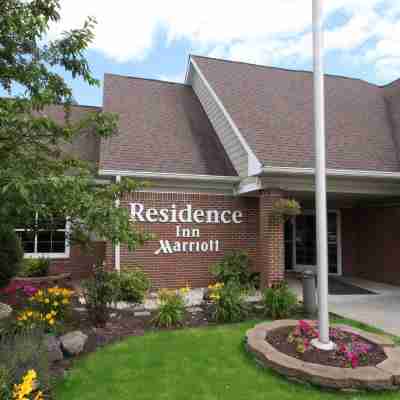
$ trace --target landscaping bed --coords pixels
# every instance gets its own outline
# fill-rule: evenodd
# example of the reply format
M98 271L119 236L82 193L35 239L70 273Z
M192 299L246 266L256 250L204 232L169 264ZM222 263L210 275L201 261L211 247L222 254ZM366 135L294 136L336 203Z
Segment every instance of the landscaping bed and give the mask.
M170 327L156 327L155 318L157 314L157 310L135 311L134 306L130 309L112 309L110 313L110 319L104 327L94 327L86 312L75 299L73 309L67 320L65 321L63 329L66 331L82 331L88 338L82 352L78 356L78 358L93 352L109 344L115 343L132 336L142 336L147 332L184 330L186 328L193 328L210 326L214 326L218 324L212 319L213 308L213 304L209 302L187 308L181 325ZM61 375L66 370L70 368L76 357L73 358L67 357L62 360L52 363L51 370L56 375ZM246 319L251 320L260 317L260 313L256 307L257 303L254 303L250 308Z
M345 354L337 349L330 351L322 351L311 346L304 352L298 352L296 343L288 341L294 327L282 327L267 333L266 341L272 345L281 352L287 355L306 362L323 365L337 367L352 368L351 364ZM341 344L350 344L356 342L358 346L364 346L368 348L368 357L361 358L359 362L359 366L374 366L382 362L387 358L382 347L367 340L361 337L345 331L339 331Z
M309 335L304 335L301 321L292 320L279 320L271 322L259 324L247 332L247 349L254 355L261 365L270 368L289 379L297 381L311 383L325 388L341 390L398 390L400 386L400 349L396 348L393 341L387 337L366 332L344 325L334 325L336 338L339 337L337 350L329 355L316 356L317 350L310 347L304 346L304 339ZM366 346L375 345L367 350L358 348L356 343L362 340ZM339 342L341 337L348 340L346 351L340 347L343 343ZM282 341L298 346L293 350L286 344L282 346ZM382 350L385 357L379 360L377 349ZM353 363L354 356L357 356L357 362ZM333 357L337 359L337 363L332 361ZM342 354L347 357L342 359ZM275 337L280 339L270 339ZM372 355L370 360L370 351ZM365 360L369 361L363 364Z

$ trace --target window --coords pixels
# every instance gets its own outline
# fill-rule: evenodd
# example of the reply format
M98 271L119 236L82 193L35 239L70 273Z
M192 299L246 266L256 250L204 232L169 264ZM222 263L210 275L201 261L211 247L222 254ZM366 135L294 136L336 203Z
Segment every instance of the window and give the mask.
M68 223L65 218L55 218L51 221L46 221L42 220L36 214L33 225L35 229L19 228L16 231L21 240L24 251L26 257L69 258L68 227Z

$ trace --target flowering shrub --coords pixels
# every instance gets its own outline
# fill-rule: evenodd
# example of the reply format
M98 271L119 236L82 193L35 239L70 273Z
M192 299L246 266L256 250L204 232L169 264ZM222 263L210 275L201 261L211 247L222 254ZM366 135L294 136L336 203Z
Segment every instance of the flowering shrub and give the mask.
M209 291L209 298L214 301L216 301L220 299L220 294L221 290L224 286L224 283L220 282L218 282L214 284L210 284L208 287Z
M304 353L306 351L310 348L311 340L318 337L318 331L314 322L309 322L301 320L292 332L288 335L288 342L296 344L296 351L300 353Z
M13 306L21 307L25 305L27 298L31 297L38 289L28 284L24 284L17 282L13 281L4 289L0 290L0 294L3 298L4 301Z
M351 340L346 342L342 339L343 333L339 330L331 327L330 334L331 338L338 344L337 348L337 352L343 356L346 360L346 366L356 368L362 363L368 361L368 353L372 350L372 346L364 341L362 341L359 337L355 335L351 335Z
M30 307L20 312L17 316L17 326L28 329L40 326L44 327L45 330L50 331L54 330L57 322L63 321L68 310L73 292L72 290L66 288L52 287L52 288L36 290L31 287L23 289L28 293L34 293L29 299Z
M13 396L13 400L43 400L43 395L42 391L38 390L38 384L37 375L36 371L32 369L27 372L22 379L22 383L14 385Z
M69 307L71 300L71 298L75 291L65 288L60 288L56 286L48 289L38 290L29 300L32 304L41 314L45 315L50 313L55 312L59 319L63 319Z
M209 297L214 304L215 308L213 312L213 319L220 322L238 322L243 320L247 315L248 311L244 302L244 293L240 286L235 282L230 282L226 284L222 283L218 283L209 286L210 293Z
M330 328L329 335L331 340L336 344L336 348L335 352L338 357L343 357L345 360L345 367L357 368L362 363L367 362L369 353L372 349L372 346L356 335L352 334L348 334L336 328ZM311 340L318 337L319 334L316 322L312 321L310 322L302 320L298 324L288 336L288 343L292 343L296 345L296 351L299 353L303 353L307 351L311 348Z
M182 323L185 315L185 302L184 297L191 289L187 286L178 290L161 289L158 293L159 300L160 304L157 314L154 320L155 324L160 327L166 327L166 328L179 325Z

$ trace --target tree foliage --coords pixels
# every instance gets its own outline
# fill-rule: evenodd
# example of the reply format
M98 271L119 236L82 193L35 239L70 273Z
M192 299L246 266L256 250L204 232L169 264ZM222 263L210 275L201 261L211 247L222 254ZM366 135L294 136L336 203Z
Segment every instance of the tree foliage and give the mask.
M64 151L65 144L73 141L80 135L90 133L101 138L107 138L118 133L118 121L116 115L97 110L76 121L71 119L71 111L74 101L72 90L58 71L62 70L74 78L82 80L91 86L100 84L91 73L85 52L93 38L94 19L88 18L81 28L65 32L56 40L49 40L49 26L60 21L60 6L58 0L2 0L0 19L0 86L11 95L0 100L0 229L13 229L22 224L33 230L37 229L33 215L48 221L56 221L55 216L68 216L71 230L71 240L87 243L92 235L116 242L125 243L132 249L144 242L149 237L133 229L127 209L116 206L116 199L140 188L138 183L128 179L108 185L99 185L95 178L96 165L89 164ZM47 112L50 106L55 104L63 107L65 117L63 121L54 120Z

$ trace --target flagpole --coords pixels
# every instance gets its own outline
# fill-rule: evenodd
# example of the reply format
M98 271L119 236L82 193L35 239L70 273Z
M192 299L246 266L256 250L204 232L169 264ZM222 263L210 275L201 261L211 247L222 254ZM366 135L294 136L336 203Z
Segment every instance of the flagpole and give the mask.
M324 350L331 350L334 346L329 337L328 289L328 249L327 226L327 207L326 184L326 150L325 127L324 77L323 62L324 57L323 52L323 0L313 0L313 49L314 71L313 75L314 81L314 119L315 141L315 169L316 191L315 195L316 207L317 262L318 276L319 330L319 338L313 341L313 345L318 348Z

